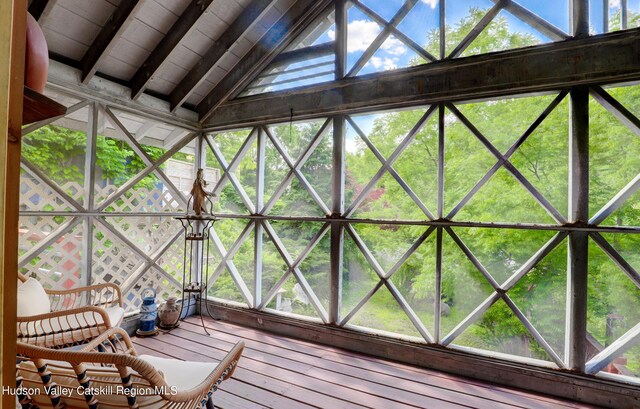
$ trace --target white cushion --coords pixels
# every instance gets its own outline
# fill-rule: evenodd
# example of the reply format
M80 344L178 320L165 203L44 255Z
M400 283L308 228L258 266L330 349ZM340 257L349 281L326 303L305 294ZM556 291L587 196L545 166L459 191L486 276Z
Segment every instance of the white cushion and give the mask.
M175 386L180 391L191 389L197 386L206 379L217 366L217 362L197 362L183 361L172 359L161 358L148 355L141 355L139 358L149 363L157 370L163 373L165 380L169 386Z
M38 315L51 312L51 308L49 298L39 281L33 278L28 278L25 282L18 286L18 293L17 297L18 301L17 310L17 316L21 317Z

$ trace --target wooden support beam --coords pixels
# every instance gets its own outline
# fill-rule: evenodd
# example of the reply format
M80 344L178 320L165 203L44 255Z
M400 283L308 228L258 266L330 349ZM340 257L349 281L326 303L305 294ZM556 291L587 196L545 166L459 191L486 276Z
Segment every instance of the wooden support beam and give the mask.
M294 119L316 118L341 113L371 112L384 109L392 109L446 101L451 102L495 98L528 93L551 92L583 84L606 84L640 80L640 28L624 31L519 49L432 63L424 65L311 86L294 90L277 92L248 97L224 103L216 111L216 115L207 124L209 128L214 129L275 121L289 120L294 107Z
M237 95L264 70L273 59L292 41L301 33L332 4L332 0L298 0L287 12L265 35L237 65L218 84L200 103L197 108L201 121L206 121L221 104Z
M138 70L131 79L132 99L137 99L144 91L154 75L161 67L186 34L191 30L198 20L209 6L213 0L192 0L185 10Z
M108 55L118 39L134 19L137 12L143 3L138 0L122 0L119 5L104 25L100 32L86 52L81 61L80 66L82 72L81 77L82 84L87 84L96 72L103 59Z
M260 19L274 0L253 0L231 24L227 30L222 34L206 52L205 54L173 90L169 97L172 112L184 103L197 86L204 81L215 65L229 50L236 41L256 22Z
M274 58L273 61L269 64L269 68L280 68L288 66L295 63L311 59L328 56L334 54L334 42L328 42L320 44L306 47L283 53Z
M3 385L15 385L16 333L17 280L18 262L18 237L19 217L21 132L22 118L27 4L26 0L6 0L0 2L0 68L0 261L0 380ZM9 393L3 393L0 407L6 408L15 407L16 397Z

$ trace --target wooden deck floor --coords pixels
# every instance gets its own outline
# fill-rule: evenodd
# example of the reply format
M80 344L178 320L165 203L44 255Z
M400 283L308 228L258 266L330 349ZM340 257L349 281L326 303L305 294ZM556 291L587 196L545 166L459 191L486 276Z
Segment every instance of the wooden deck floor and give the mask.
M170 332L150 338L133 338L139 353L193 361L220 360L238 339L245 340L246 348L233 379L223 382L220 390L214 394L215 407L240 409L267 408L288 409L307 408L354 409L359 408L392 409L427 408L441 409L454 408L480 408L495 409L518 408L593 408L586 405L485 383L439 372L410 366L351 352L276 335L220 321L206 320L212 335L207 336L199 324L199 318L192 317Z

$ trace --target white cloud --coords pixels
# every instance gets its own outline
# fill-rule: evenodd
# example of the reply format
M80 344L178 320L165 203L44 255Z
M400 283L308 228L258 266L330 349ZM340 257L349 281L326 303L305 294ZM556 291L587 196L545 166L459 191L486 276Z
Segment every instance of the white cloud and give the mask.
M620 6L621 1L619 0L609 0L609 7L611 8L615 8Z
M383 63L382 59L380 57L374 56L370 59L369 63L374 66L373 67L377 69L381 67L382 67Z
M407 51L407 47L401 41L391 35L382 45L381 48L385 51L392 55L397 56L405 54Z
M375 22L362 20L355 20L348 24L348 51L351 52L362 51L366 50L371 43L381 31L380 27ZM335 40L335 31L331 30L327 33L331 40Z
M438 4L438 0L421 0L422 2L423 3L429 5L433 10ZM613 0L611 1L616 1L614 0Z
M397 58L385 58L383 63L384 67L385 70L389 70L396 69L398 60Z

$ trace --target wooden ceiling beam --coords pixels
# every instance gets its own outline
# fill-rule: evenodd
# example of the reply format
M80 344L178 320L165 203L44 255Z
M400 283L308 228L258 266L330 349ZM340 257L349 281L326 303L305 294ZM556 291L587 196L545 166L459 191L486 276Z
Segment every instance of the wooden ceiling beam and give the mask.
M166 61L170 54L179 44L184 37L193 27L214 0L192 0L189 5L145 61L132 78L130 82L130 87L132 91L132 99L137 99L144 91L154 75Z
M136 0L122 0L107 21L81 60L80 66L82 73L81 82L86 85L97 71L98 67L103 60L108 55L118 39L134 19L143 2Z
M269 7L276 0L253 0L231 24L228 28L214 43L190 71L172 91L169 97L172 112L183 104L196 87L204 81L215 65L229 50L238 39L256 22L260 19Z
M269 30L265 35L236 66L232 68L229 72L203 100L198 104L197 109L201 121L206 121L220 105L226 101L235 97L259 75L277 55L281 52L301 33L327 10L328 10L333 2L329 0L298 0Z
M554 92L580 85L601 84L611 84L640 81L640 28L555 43L443 61L402 69L372 74L300 88L247 97L227 102L221 105L206 126L209 130L268 123L291 119L293 108L293 119L306 119L324 117L330 115L369 112L445 102L469 101L500 98L515 95Z

